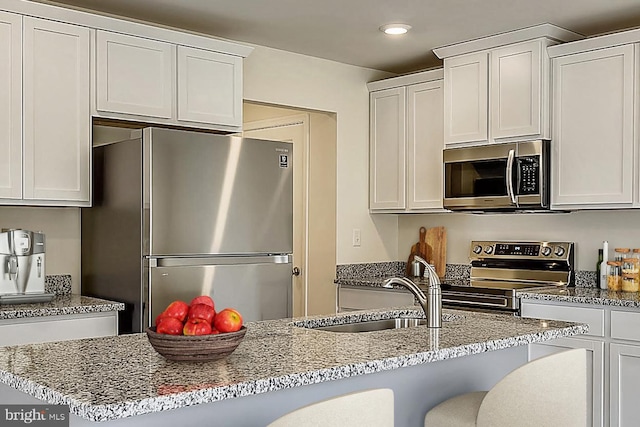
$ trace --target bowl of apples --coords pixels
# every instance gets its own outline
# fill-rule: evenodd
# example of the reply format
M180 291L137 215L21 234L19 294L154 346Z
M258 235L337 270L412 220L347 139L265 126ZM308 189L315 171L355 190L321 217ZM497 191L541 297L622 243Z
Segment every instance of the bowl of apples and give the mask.
M146 329L147 336L151 345L157 352L168 360L179 361L207 361L225 358L235 350L243 339L246 331L241 314L236 310L228 307L216 313L214 301L208 296L204 295L196 297L188 304L183 301L174 301L168 305L162 313L155 318L155 326Z

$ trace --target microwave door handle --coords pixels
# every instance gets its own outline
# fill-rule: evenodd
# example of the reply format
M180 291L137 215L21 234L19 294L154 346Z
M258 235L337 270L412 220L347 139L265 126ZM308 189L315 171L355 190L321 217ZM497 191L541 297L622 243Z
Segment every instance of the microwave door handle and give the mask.
M513 174L513 166L515 159L515 149L510 149L508 155L506 170L506 187L507 193L511 200L512 204L517 205L516 196L514 191Z

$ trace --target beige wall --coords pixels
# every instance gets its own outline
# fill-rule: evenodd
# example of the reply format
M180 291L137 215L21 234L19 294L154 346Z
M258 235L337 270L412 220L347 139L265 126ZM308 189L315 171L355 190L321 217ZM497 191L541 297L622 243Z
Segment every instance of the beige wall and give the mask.
M640 248L640 211L585 211L561 214L488 214L480 215L456 213L429 215L408 215L399 217L399 244L398 251L400 260L406 260L410 251L410 246L418 240L418 227L446 226L447 231L447 263L468 263L468 253L471 240L549 240L572 241L576 243L576 268L580 270L595 270L597 255L597 249L601 247L603 240L608 240L612 252L614 247Z
M80 292L80 208L40 208L18 207L0 207L0 228L20 228L35 231L41 231L45 233L46 241L46 259L45 266L47 275L66 274L72 274L72 291L76 293Z
M248 100L308 109L335 112L337 117L337 253L337 264L393 260L397 260L397 217L393 215L381 216L370 216L368 210L368 94L366 83L389 76L389 74L377 71L254 45L255 49L244 63L244 98ZM355 227L361 229L362 247L352 248L352 231Z

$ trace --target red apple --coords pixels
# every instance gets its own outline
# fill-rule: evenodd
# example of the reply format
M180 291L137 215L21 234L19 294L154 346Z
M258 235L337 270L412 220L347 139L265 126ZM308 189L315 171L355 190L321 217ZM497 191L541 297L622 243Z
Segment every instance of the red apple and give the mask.
M218 329L212 328L211 334L213 335L214 334L220 334L220 331L216 330Z
M201 303L191 304L188 315L189 320L195 319L199 319L204 320L210 324L211 324L213 320L216 313L215 312L214 308L206 304Z
M190 304L192 306L196 304L205 304L210 306L211 308L215 309L215 306L214 302L210 296L206 295L202 295L194 298L192 300Z
M193 319L188 321L184 324L183 333L185 335L205 335L210 334L212 329L211 325L207 322L203 320L199 319Z
M162 317L156 327L156 331L161 334L178 335L182 335L183 331L183 323L179 320L175 318L171 317Z
M170 303L164 311L163 313L163 317L172 317L184 322L187 316L189 310L189 306L183 301L177 300Z
M234 332L240 330L243 322L242 317L239 312L234 309L226 308L216 314L213 324L214 328L223 333L230 332Z

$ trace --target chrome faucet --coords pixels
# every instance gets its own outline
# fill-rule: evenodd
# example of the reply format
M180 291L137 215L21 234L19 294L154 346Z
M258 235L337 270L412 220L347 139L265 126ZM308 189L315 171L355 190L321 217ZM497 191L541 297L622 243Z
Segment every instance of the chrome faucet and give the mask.
M418 301L424 312L427 322L427 326L431 328L440 328L442 321L442 296L439 278L433 266L429 264L421 257L415 255L414 259L425 265L425 272L428 272L429 284L426 297L422 290L411 280L403 277L396 277L388 279L381 285L386 288L392 288L394 284L400 285L411 291Z

